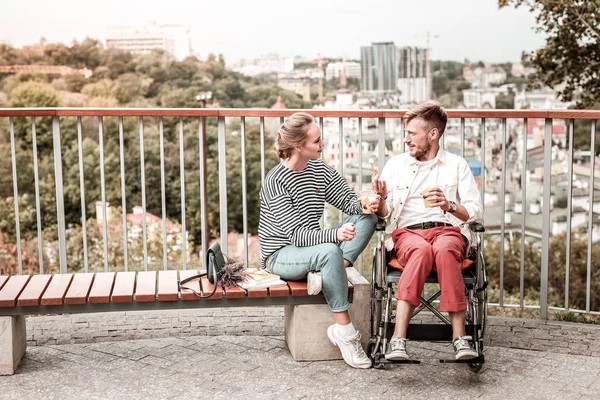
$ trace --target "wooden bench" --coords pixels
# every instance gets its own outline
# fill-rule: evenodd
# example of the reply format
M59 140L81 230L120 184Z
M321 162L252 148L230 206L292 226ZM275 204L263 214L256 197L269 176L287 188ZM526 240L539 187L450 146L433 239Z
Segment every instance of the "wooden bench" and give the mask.
M0 375L13 374L26 350L25 316L36 314L63 314L195 308L285 305L285 334L291 353L296 360L339 358L339 352L330 344L326 336L326 326L333 321L323 294L308 296L306 282L289 282L285 285L268 288L260 288L245 290L239 287L218 289L212 297L202 299L187 289L179 290L178 281L197 274L196 270L169 271L80 273L72 274L0 276ZM349 296L351 300L360 292L365 301L360 310L354 303L350 312L364 319L364 329L368 329L368 311L369 283L353 268L348 268L349 286ZM184 284L204 295L212 292L213 285L205 277ZM312 340L319 349L305 349L308 340ZM323 334L315 339L315 331ZM366 331L362 336L369 337Z

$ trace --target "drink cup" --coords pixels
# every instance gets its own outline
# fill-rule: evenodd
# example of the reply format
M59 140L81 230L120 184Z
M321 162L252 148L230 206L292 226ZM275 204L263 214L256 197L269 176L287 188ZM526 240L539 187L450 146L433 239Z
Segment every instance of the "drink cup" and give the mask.
M374 212L373 211L370 204L376 200L377 195L374 191L370 190L364 190L366 191L361 191L359 195L359 199L364 214L371 214Z
M425 198L428 195L430 191L437 189L436 187L428 187L420 192L420 193L423 197L425 207L428 208L432 207L432 203L433 204L437 202L434 200L429 200Z

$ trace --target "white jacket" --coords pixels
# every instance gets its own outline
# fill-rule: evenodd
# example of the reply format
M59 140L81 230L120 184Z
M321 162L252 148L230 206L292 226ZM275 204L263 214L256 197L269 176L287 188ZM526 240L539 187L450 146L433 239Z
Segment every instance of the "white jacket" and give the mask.
M442 189L447 199L465 207L469 215L468 220L464 222L449 213L444 214L450 224L461 227L461 232L472 244L474 238L467 224L475 221L480 222L483 214L483 208L480 194L471 171L465 159L452 153L440 149L431 168L431 173L437 174L437 181ZM386 222L385 243L387 250L393 250L393 243L390 234L395 230L402 215L403 207L409 191L420 191L425 188L412 188L416 174L417 160L408 153L404 153L393 157L387 162L379 178L387 183L388 193L387 203L388 213L384 218Z

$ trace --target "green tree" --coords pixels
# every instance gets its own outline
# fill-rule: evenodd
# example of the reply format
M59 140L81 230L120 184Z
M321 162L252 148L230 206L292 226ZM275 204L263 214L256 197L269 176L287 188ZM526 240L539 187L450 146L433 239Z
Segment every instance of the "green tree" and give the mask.
M507 94L501 93L497 95L496 100L496 108L499 109L513 109L514 107L514 94L510 93L511 94Z
M537 71L537 80L547 86L554 87L560 84L565 84L564 88L558 93L563 101L577 100L579 106L585 108L600 100L600 82L596 72L600 70L600 8L600 0L498 0L499 7L512 6L516 7L527 6L536 16L537 25L536 30L546 35L546 43L544 47L530 54L530 61Z

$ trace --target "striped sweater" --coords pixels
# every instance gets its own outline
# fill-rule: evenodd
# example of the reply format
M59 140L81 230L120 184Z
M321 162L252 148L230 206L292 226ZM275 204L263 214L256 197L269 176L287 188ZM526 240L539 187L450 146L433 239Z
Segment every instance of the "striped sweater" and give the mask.
M311 160L303 171L292 171L281 163L270 171L265 180L260 192L260 217L258 231L262 255L261 264L264 268L266 259L277 250L287 245L292 244L299 247L309 246L325 243L336 243L337 228L321 229L319 223L324 211L325 201L349 215L361 214L362 211L356 195L337 171L320 160Z

